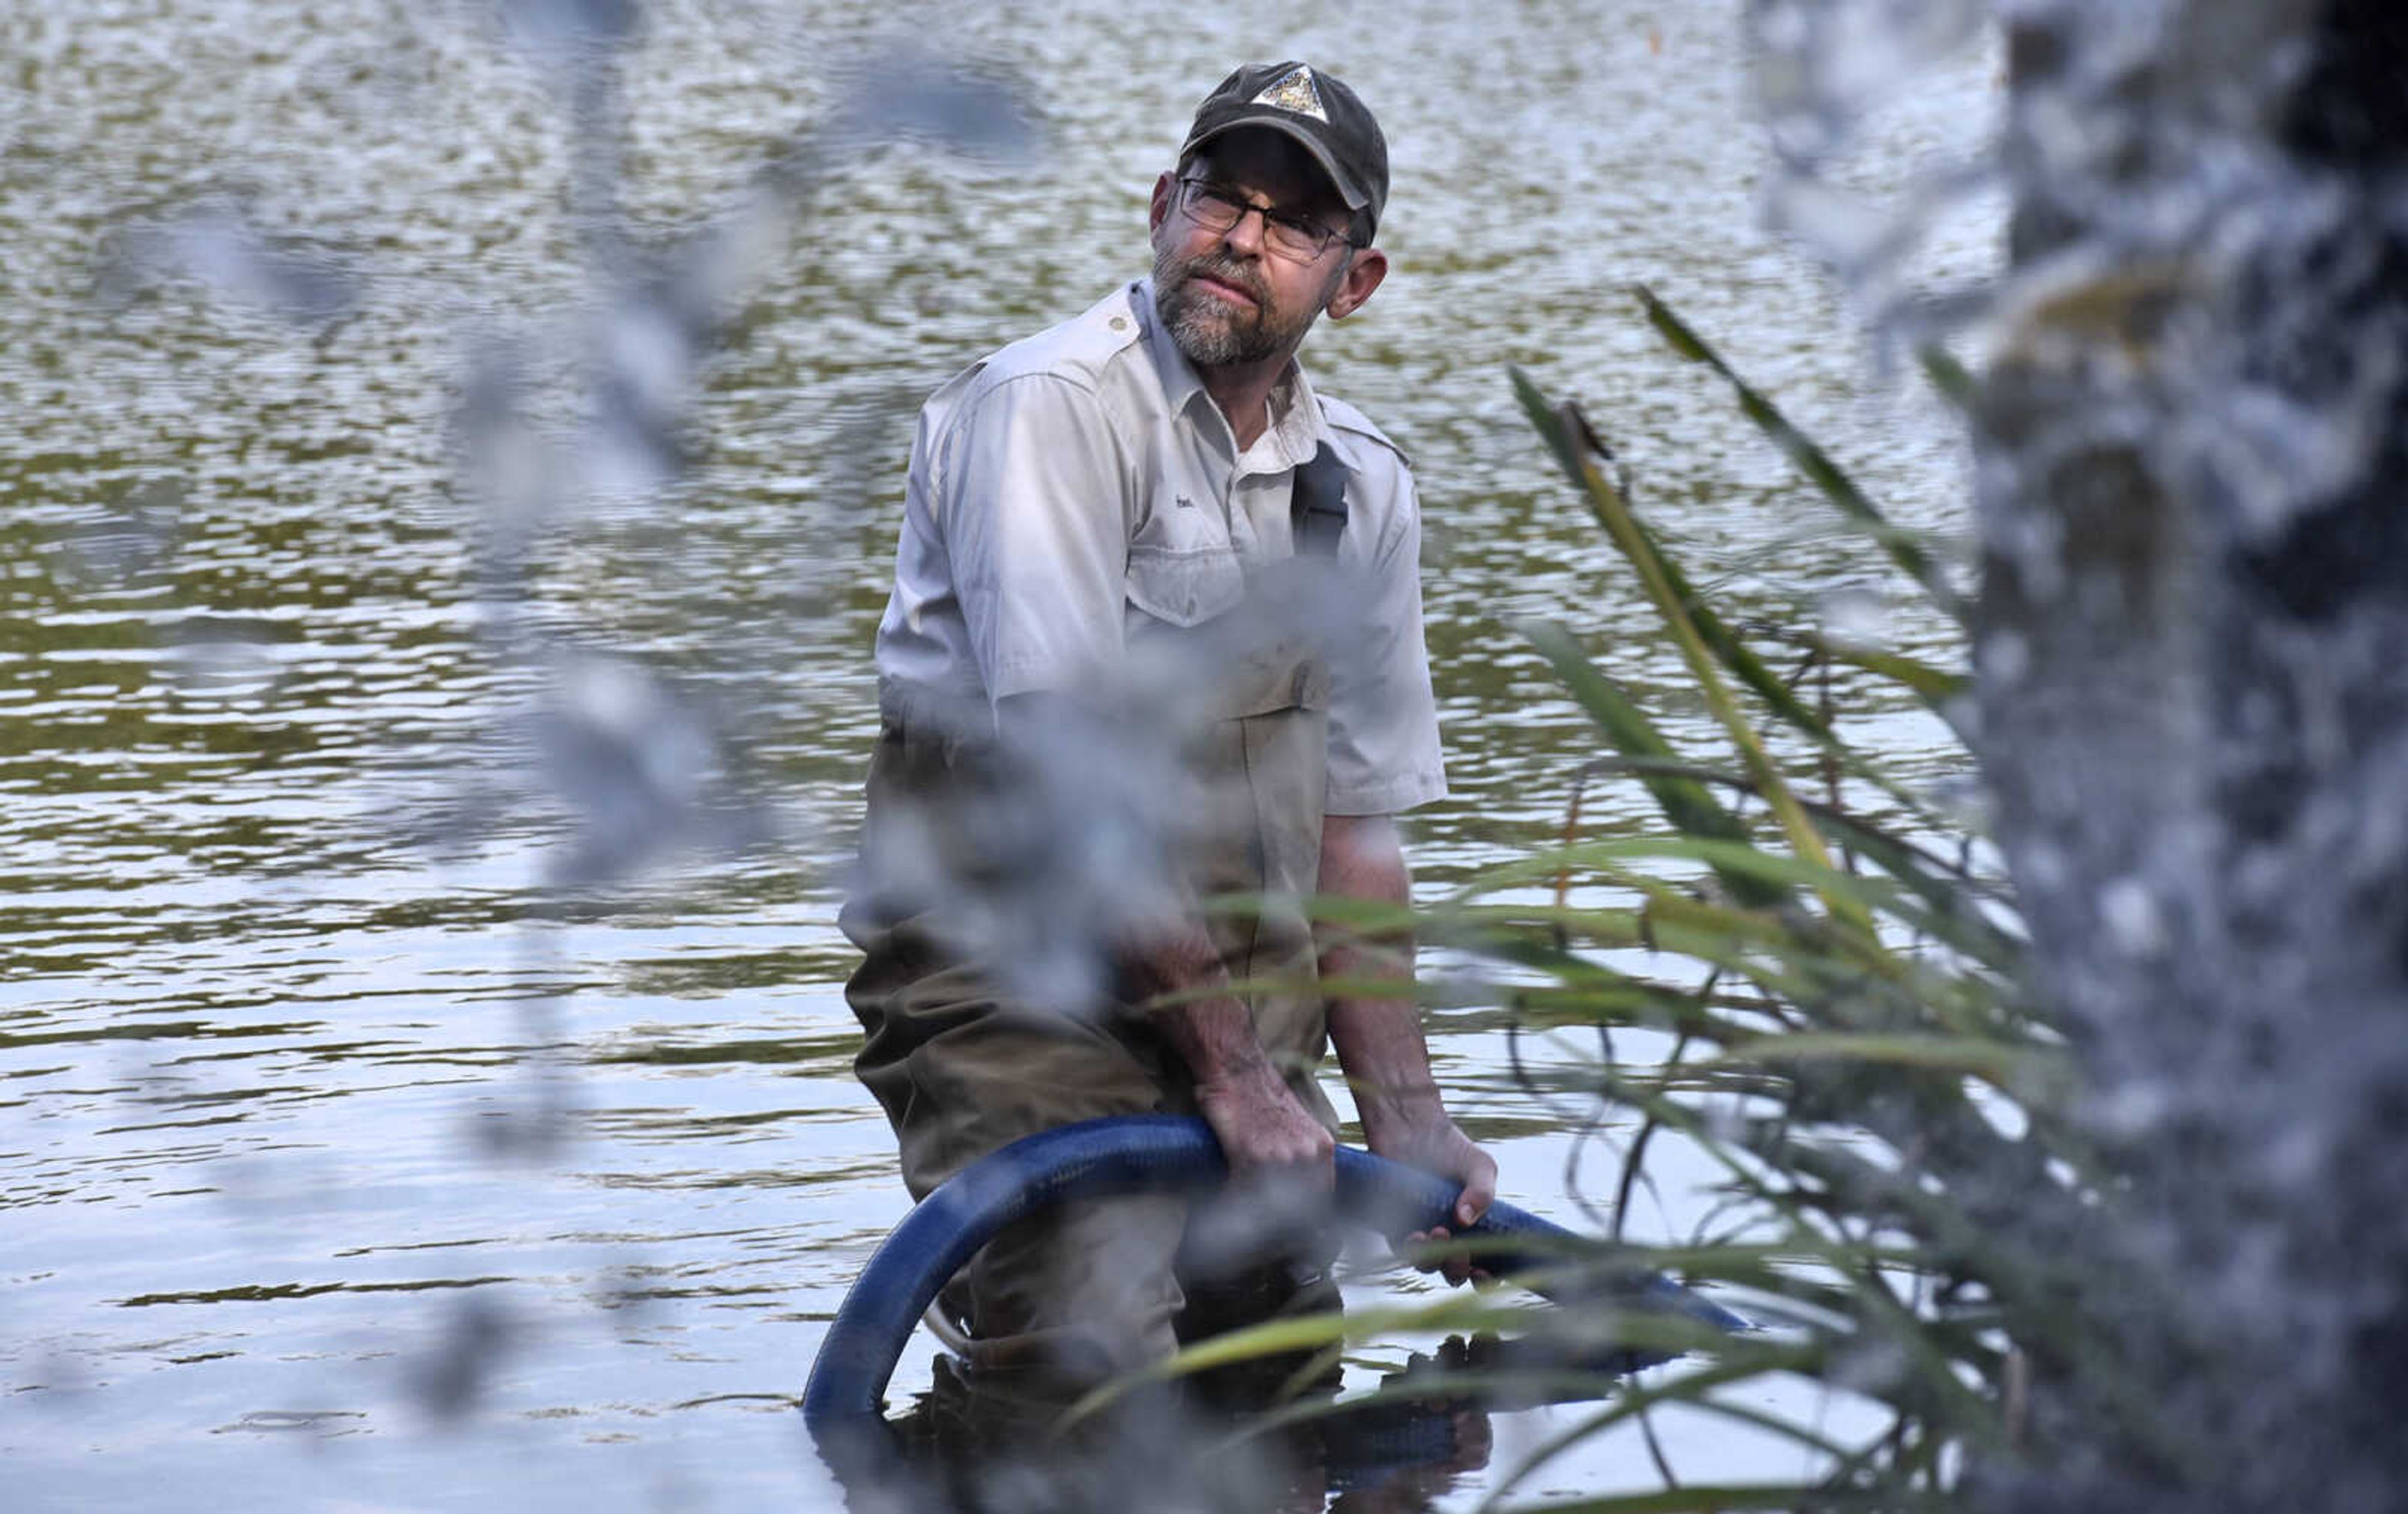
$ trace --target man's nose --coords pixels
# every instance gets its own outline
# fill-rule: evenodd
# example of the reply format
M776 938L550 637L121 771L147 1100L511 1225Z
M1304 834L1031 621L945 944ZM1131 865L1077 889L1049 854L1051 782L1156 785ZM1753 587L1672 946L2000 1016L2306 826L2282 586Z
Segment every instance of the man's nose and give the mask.
M1222 241L1234 251L1252 256L1262 252L1262 239L1268 228L1268 211L1262 208L1250 205L1241 211L1234 223L1223 235Z

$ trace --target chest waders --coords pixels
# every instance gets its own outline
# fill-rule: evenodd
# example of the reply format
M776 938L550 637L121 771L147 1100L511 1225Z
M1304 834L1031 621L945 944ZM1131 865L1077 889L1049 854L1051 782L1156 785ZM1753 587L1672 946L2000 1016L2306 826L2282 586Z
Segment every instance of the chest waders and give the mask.
M916 1200L969 1162L1014 1140L1071 1122L1114 1115L1196 1113L1190 1074L1140 1009L1124 1003L1086 1016L1004 997L990 975L949 951L942 903L918 911L870 896L848 901L839 923L866 957L846 992L867 1036L854 1066L896 1132L905 1183ZM1240 650L1216 663L1209 714L1183 750L1182 773L1203 814L1182 816L1181 872L1195 896L1259 896L1259 910L1208 913L1203 923L1231 980L1300 982L1303 989L1246 996L1257 1037L1306 1109L1334 1131L1337 1117L1313 1076L1327 1044L1324 1004L1312 988L1315 945L1300 901L1317 891L1330 674L1312 638L1298 630L1232 639L1211 622L1148 625L1148 635L1204 638ZM1177 1272L1189 1205L1176 1196L1140 1194L1074 1204L1006 1230L956 1276L940 1306L970 1328L982 1366L1027 1366L1076 1380L1097 1378L1168 1353L1180 1339L1234 1320L1181 1328L1189 1295ZM973 807L1015 802L989 745L966 720L889 704L867 783L865 856L908 826L916 837L974 834ZM1297 471L1290 518L1297 555L1333 563L1344 525L1346 470L1326 443ZM1150 592L1133 555L1129 596L1141 606L1168 598Z

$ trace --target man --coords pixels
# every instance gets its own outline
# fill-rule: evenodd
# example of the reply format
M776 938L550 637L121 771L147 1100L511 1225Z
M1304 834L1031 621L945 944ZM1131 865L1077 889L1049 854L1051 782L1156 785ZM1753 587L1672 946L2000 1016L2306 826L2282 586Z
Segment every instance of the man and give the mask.
M1470 1224L1493 1198L1496 1166L1446 1116L1410 994L1322 998L1312 974L1360 985L1410 973L1410 941L1316 937L1297 901L1316 893L1402 905L1410 885L1393 815L1444 794L1417 584L1418 517L1407 461L1358 411L1313 393L1294 355L1317 316L1350 317L1383 283L1388 261L1371 243L1387 194L1386 145L1368 108L1337 79L1295 62L1239 68L1208 97L1149 208L1154 270L1071 321L998 352L940 388L924 408L913 447L895 589L878 638L882 730L868 786L863 876L842 923L867 958L847 992L867 1035L856 1067L892 1119L914 1196L1009 1140L1081 1118L1160 1110L1200 1114L1221 1140L1238 1192L1326 1191L1336 1120L1312 1071L1334 1045L1373 1150L1458 1180L1457 1224ZM947 1291L980 1363L1027 1364L1079 1380L1129 1368L1199 1333L1207 1260L1180 1201L1149 1196L1082 1205L999 1236ZM1228 894L1256 901L1244 914L1205 903Z

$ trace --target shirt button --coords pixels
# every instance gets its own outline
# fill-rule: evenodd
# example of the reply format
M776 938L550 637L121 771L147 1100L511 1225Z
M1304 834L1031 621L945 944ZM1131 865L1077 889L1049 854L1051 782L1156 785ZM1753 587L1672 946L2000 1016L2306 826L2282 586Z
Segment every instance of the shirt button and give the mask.
M1125 331L1127 327L1127 322L1125 318L1118 316L1110 318L1109 324L1113 331Z

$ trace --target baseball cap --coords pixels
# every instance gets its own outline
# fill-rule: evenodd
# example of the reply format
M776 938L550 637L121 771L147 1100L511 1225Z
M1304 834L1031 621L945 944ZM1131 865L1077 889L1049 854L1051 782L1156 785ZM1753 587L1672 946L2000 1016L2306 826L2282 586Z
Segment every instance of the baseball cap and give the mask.
M1367 234L1376 229L1388 189L1387 148L1380 127L1357 95L1340 79L1297 60L1242 65L1222 81L1201 104L1179 156L1182 162L1211 139L1240 126L1263 126L1284 133L1304 147L1327 174L1350 209L1368 217Z

